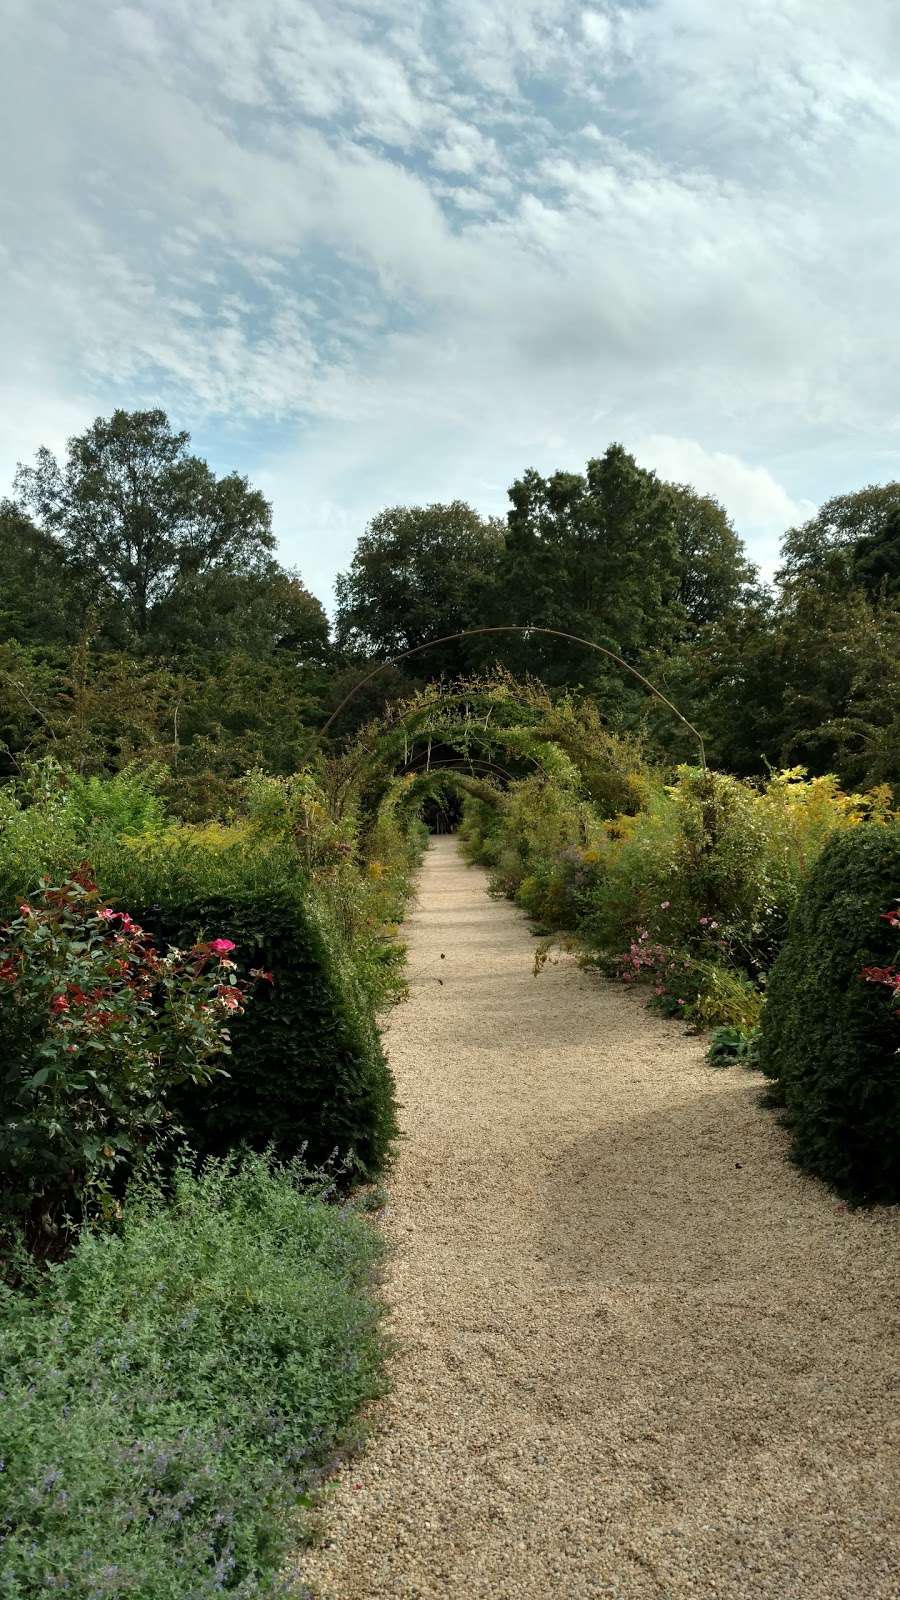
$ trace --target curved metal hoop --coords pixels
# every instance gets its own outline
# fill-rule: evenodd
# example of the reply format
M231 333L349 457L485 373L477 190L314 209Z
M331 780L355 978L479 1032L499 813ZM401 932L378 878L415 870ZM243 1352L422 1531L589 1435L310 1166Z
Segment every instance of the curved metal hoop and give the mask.
M704 740L699 731L655 685L634 667L614 652L594 642L557 629L526 625L494 625L468 629L436 638L379 663L353 686L328 718L320 731L319 738L324 737L337 717L361 689L384 670L440 644L457 641L471 636L505 633L516 633L527 637L536 634L560 638L586 647L608 658L636 679L673 713L680 722L691 732L698 742L701 766L705 772L707 766Z

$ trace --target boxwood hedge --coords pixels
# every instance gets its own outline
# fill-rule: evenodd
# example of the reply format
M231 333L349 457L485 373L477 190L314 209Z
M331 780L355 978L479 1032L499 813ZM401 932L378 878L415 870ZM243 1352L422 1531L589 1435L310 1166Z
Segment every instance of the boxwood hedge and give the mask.
M891 1010L888 991L861 978L863 967L890 966L897 952L897 934L882 917L900 896L900 826L865 824L833 838L811 871L794 912L787 937L771 973L760 1044L760 1065L773 1081L773 1098L783 1106L797 1162L856 1200L896 1203L900 1198L900 1025Z

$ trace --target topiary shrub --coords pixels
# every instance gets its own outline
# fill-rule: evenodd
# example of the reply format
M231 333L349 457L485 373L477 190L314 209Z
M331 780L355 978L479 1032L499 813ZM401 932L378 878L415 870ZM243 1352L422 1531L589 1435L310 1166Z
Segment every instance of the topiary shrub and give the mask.
M900 1201L900 1029L884 989L864 980L862 968L890 964L896 955L896 932L884 916L900 894L900 826L864 824L831 840L810 873L792 917L787 939L772 969L760 1040L760 1066L774 1082L773 1097L783 1107L796 1161L854 1199L870 1202Z
M242 972L249 966L271 972L273 983L258 981L246 1014L232 1023L228 1074L199 1089L185 1085L172 1104L197 1151L219 1153L244 1141L257 1148L273 1145L281 1157L304 1152L307 1160L319 1164L336 1150L343 1161L352 1158L354 1176L372 1177L384 1169L396 1132L393 1084L374 1020L347 953L308 881L298 875L296 857L291 848L203 850L187 841L173 848L169 842L136 851L118 847L96 861L98 880L113 903L125 905L161 946L189 947L208 929L234 940Z

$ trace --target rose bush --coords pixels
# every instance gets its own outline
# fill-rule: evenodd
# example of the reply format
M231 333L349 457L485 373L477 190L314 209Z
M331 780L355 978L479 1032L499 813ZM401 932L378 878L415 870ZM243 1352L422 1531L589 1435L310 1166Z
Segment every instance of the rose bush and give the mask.
M129 915L104 904L89 869L82 869L57 887L43 881L40 890L0 932L0 1032L5 1090L0 1129L0 1164L7 1211L40 1217L46 1230L55 1231L64 1212L114 1208L119 1178L139 1167L156 1142L174 1123L165 1100L170 1089L188 1080L202 1085L221 1070L221 1058L229 1052L228 1020L243 1010L244 990L236 978L233 941L220 938L161 953Z

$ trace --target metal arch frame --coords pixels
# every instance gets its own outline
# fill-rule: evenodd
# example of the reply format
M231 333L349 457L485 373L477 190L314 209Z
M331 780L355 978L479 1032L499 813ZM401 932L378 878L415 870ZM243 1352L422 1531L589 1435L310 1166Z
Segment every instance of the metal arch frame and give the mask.
M609 659L637 680L657 699L666 706L698 741L701 768L706 772L707 766L705 746L702 734L677 708L660 689L628 662L611 650L594 642L558 629L527 625L492 625L463 630L439 637L400 653L379 663L353 686L330 715L320 731L319 737L323 739L335 720L360 690L383 671L438 645L474 636L507 633L515 633L527 637L533 634L554 637L585 646Z

